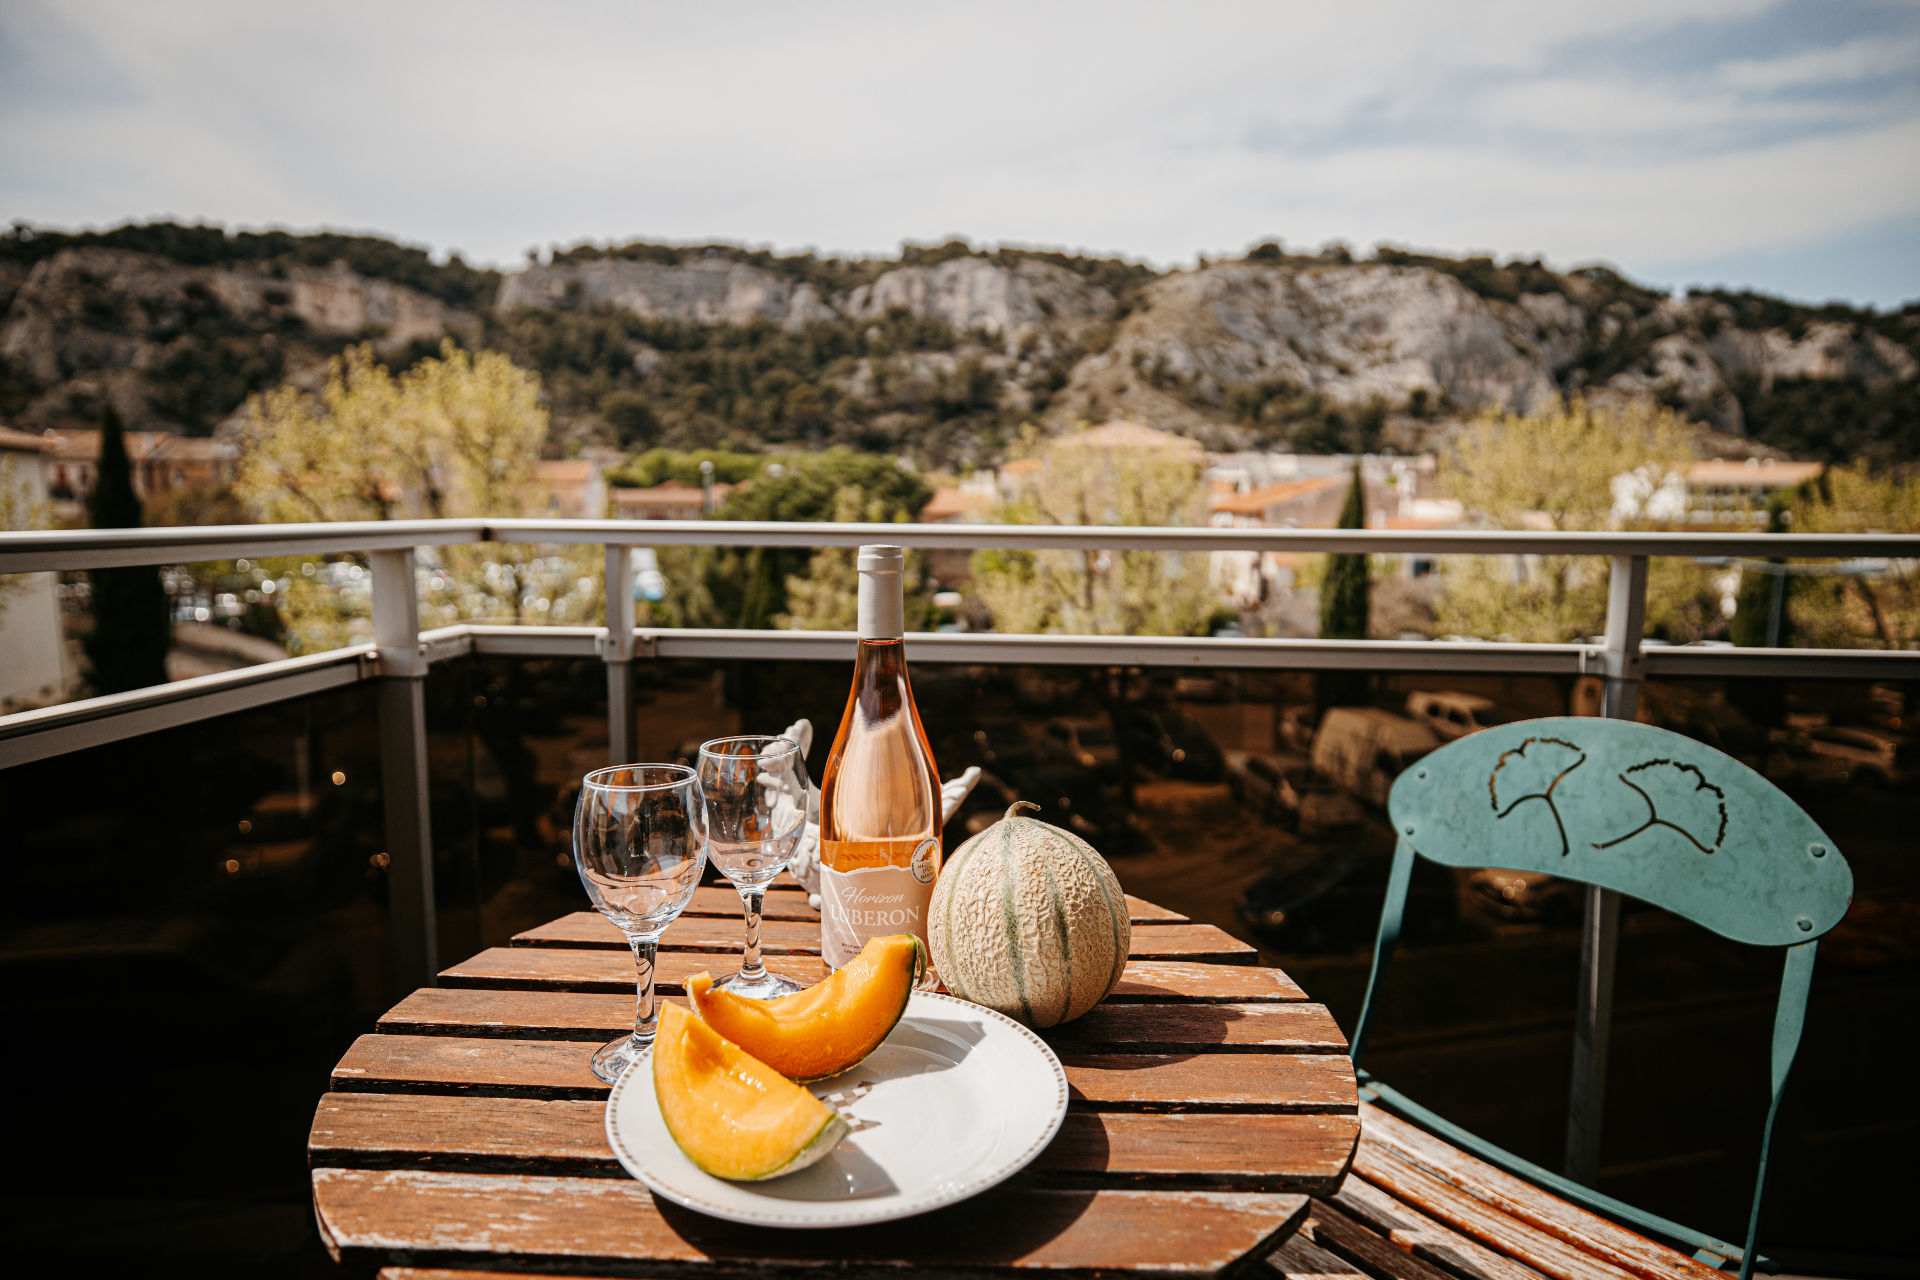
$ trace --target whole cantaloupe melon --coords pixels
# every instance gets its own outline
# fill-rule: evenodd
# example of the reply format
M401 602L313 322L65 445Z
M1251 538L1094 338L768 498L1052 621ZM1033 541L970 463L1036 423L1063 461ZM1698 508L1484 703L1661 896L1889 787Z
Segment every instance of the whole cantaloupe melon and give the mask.
M1017 801L1003 819L967 840L947 861L936 882L928 912L928 934L935 967L950 993L1042 1029L1072 1020L1097 1005L1118 983L1128 957L1131 929L1126 898L1111 868L1091 846L1070 832L1018 813L1039 806Z

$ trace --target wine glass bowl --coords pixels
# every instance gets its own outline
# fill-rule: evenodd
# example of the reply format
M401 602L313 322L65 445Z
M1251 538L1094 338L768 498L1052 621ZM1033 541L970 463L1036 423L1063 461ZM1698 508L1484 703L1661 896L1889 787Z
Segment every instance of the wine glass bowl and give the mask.
M809 787L803 756L795 740L777 736L743 735L712 740L701 746L697 765L708 825L710 859L741 895L747 925L741 970L716 981L714 986L751 998L770 999L802 990L801 983L764 969L758 939L764 889L791 861L803 836L807 817Z
M597 1077L611 1084L650 1045L655 1035L654 960L659 935L687 906L700 882L706 859L706 811L696 770L680 765L634 764L598 770L585 776L575 811L573 847L576 867L589 899L625 936L636 960L636 1015L633 1033L608 1043L595 1053L590 1064Z

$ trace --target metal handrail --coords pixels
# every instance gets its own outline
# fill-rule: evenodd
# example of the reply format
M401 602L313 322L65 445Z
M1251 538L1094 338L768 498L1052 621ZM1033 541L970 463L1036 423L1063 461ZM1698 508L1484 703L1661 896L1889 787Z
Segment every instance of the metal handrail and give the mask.
M822 522L485 519L423 519L326 523L0 532L0 574L455 545L492 541L639 546L847 547L878 541L922 549L1237 551L1376 554L1748 557L1801 559L1920 558L1920 534L1811 534L1494 530L1426 531L1253 529L1195 527L900 524Z

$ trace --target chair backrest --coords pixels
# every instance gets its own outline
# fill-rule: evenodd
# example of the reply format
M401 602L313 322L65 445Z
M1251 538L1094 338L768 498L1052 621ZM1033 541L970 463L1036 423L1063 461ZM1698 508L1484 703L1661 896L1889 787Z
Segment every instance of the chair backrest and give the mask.
M1446 865L1541 872L1640 898L1743 944L1787 947L1770 1054L1772 1091L1744 1247L1737 1248L1612 1200L1467 1134L1361 1072L1385 1104L1402 1106L1451 1140L1578 1203L1739 1260L1741 1280L1752 1274L1774 1122L1801 1036L1818 938L1841 920L1851 902L1852 872L1833 843L1792 800L1757 772L1714 749L1664 729L1613 719L1559 716L1494 727L1465 736L1422 757L1399 776L1389 796L1389 813L1398 838L1365 997L1351 1040L1351 1056L1358 1070L1384 971L1396 948L1415 855Z
M1399 776L1391 792L1389 810L1396 834L1421 856L1446 865L1540 872L1620 892L1655 904L1731 939L1755 945L1790 946L1820 937L1845 915L1853 890L1852 872L1833 843L1793 801L1757 772L1712 748L1658 727L1614 719L1558 717L1497 726L1463 737L1423 757Z

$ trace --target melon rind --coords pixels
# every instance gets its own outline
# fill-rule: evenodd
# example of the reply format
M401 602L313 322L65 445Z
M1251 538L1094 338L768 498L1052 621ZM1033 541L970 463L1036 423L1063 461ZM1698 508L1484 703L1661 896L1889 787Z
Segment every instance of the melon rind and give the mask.
M832 1108L728 1040L677 1005L662 1007L661 1025L651 1061L656 1098L663 1124L672 1140L693 1165L712 1176L731 1181L756 1182L791 1174L812 1165L832 1151L852 1130L847 1120ZM688 1034L709 1037L720 1053L739 1065L735 1069L762 1082L754 1087L767 1094L789 1091L795 1105L803 1101L819 1109L819 1124L812 1132L775 1152L785 1157L765 1166L744 1168L723 1164L708 1155L713 1140L698 1141L675 1122L674 1108L666 1104L667 1091L662 1082L667 1063L685 1052L684 1039Z
M1110 867L1091 846L1069 831L1019 814L1017 804L1004 819L967 840L948 860L937 881L928 912L928 935L936 968L951 994L994 1009L1037 1029L1073 1020L1098 1004L1119 983L1130 947L1131 926L1124 893Z
M810 1166L831 1153L851 1131L850 1123L837 1112L831 1112L818 1134L787 1163L773 1171L751 1177L731 1179L739 1181L761 1181L797 1172Z

